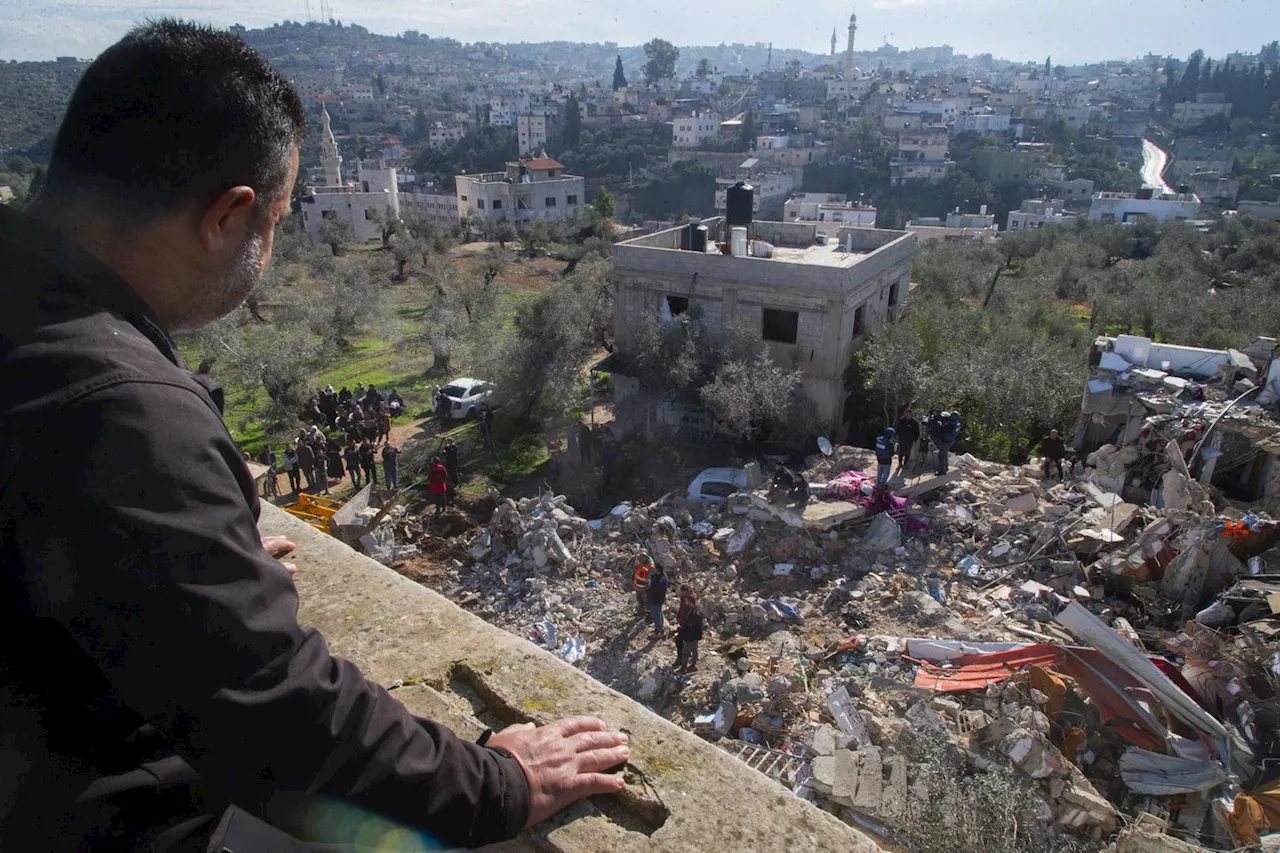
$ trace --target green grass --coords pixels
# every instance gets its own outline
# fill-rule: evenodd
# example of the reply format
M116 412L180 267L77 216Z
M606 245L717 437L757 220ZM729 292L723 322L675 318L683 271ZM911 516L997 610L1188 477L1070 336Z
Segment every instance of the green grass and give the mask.
M495 440L500 451L497 455L487 455L481 464L477 466L477 472L498 485L507 485L536 472L546 464L548 459L543 432L516 418L496 415L494 419Z

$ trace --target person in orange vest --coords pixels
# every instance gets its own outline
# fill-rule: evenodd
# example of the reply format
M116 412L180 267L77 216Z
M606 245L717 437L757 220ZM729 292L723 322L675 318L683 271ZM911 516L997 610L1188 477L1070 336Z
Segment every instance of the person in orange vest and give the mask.
M648 615L648 592L650 585L650 576L654 568L654 564L648 554L643 552L636 558L633 579L633 588L636 594L638 612L642 617Z

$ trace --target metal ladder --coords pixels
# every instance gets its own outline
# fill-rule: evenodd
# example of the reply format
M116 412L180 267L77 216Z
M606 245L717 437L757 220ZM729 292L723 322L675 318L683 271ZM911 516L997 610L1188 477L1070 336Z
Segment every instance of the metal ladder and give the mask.
M752 768L771 778L790 789L796 784L797 774L808 763L792 754L757 746L740 740L726 738L718 741L717 745Z

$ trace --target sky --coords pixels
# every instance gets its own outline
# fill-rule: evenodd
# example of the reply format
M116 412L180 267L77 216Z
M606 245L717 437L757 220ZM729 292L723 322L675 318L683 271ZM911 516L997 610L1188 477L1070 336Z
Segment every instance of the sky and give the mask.
M1280 37L1280 0L870 0L856 4L858 27L856 49L871 48L887 42L903 48L949 44L963 54L991 53L999 58L1042 61L1047 55L1059 64L1141 56L1149 52L1185 57L1199 47L1212 57L1237 50L1256 51L1264 41ZM842 51L851 5L830 0L810 0L789 15L789 5L775 0L645 0L629 3L603 0L419 0L408 3L331 0L334 17L378 33L395 34L407 29L465 41L531 42L557 40L638 44L658 36L680 45L772 41L775 46L827 52L832 26L837 27ZM304 20L306 0L67 0L0 0L0 60L41 60L64 54L90 58L122 35L134 23L150 16L171 15L222 25L264 26L283 19ZM311 0L312 11L318 18L319 0Z

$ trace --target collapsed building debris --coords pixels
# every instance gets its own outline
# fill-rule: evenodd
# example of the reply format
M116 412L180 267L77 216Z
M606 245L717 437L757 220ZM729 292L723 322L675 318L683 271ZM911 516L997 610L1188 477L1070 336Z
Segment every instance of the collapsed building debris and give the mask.
M1280 826L1280 788L1273 771L1280 749L1280 582L1267 563L1280 528L1271 515L1272 439L1280 450L1280 426L1258 405L1216 399L1237 385L1247 357L1224 356L1216 385L1179 376L1174 366L1148 368L1133 351L1139 344L1107 345L1085 398L1084 465L1064 482L1046 482L1034 462L1014 467L959 455L945 476L896 476L887 492L875 489L869 452L845 447L807 459L808 501L754 484L713 504L670 494L648 504L623 502L599 518L584 518L562 494L498 500L487 527L450 541L392 510L378 525L395 531L390 547L418 546L443 566L434 584L464 607L538 644L721 746L820 807L896 843L912 840L947 785L966 792L973 814L945 817L961 824L1018 805L1044 833L1132 851L1226 849L1258 842ZM672 591L686 584L699 594L707 628L701 660L693 672L676 673L674 644L649 636L630 581L641 553L669 573ZM1253 499L1239 490L1239 464L1252 466ZM1234 437L1246 435L1259 454L1246 463ZM1270 364L1255 368L1252 381L1270 383Z

